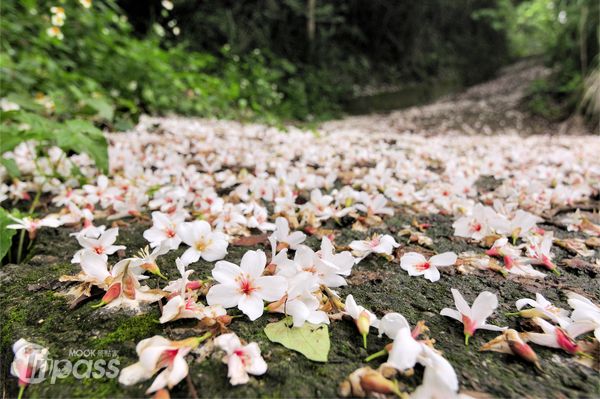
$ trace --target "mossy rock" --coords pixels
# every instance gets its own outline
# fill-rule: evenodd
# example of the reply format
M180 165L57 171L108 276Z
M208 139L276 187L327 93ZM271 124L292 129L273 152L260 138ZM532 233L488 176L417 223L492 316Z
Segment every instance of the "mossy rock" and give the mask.
M503 314L515 310L514 303L518 298L531 297L538 291L558 306L568 308L565 291L573 290L598 301L600 297L599 278L594 272L564 268L560 277L549 274L545 280L525 280L482 271L467 275L444 271L438 283L408 276L396 263L371 255L356 266L349 285L338 290L341 296L353 294L357 302L368 307L379 316L391 311L401 312L413 326L419 320L426 320L436 346L455 367L462 390L483 392L500 397L597 397L600 393L600 380L597 372L576 362L564 352L536 346L544 373L516 358L492 352L479 352L476 348L497 335L493 332L479 330L465 348L461 324L438 314L442 308L454 306L449 288L458 288L470 302L484 289L498 294L500 305L489 322L518 328L518 321ZM71 256L78 248L77 241L68 235L73 231L64 228L56 230L41 230L33 252L25 264L3 266L0 270L0 313L2 320L2 378L7 396L16 396L17 380L9 374L13 342L22 337L49 348L52 359L78 360L72 350L97 350L90 359L106 358L106 351L113 352L121 368L136 362L135 344L140 340L157 334L169 337L176 331L194 335L195 321L178 321L167 326L158 324L159 310L157 305L150 306L145 314L138 315L92 309L89 302L69 311L66 299L60 293L64 288L58 281L59 276L79 272L79 266L70 263ZM311 362L299 354L269 341L262 330L268 322L281 319L279 315L266 315L252 323L245 318L235 318L230 328L245 340L258 342L269 367L265 375L251 379L247 385L233 387L229 385L226 367L215 353L200 362L198 356L189 356L190 380L199 397L336 397L339 383L352 371L364 365L364 357L382 348L388 341L370 333L367 349L362 348L362 341L353 324L343 320L332 322L330 327L331 347L328 363ZM28 386L25 397L95 397L100 398L143 397L150 381L127 387L119 385L116 378L80 379L70 377ZM432 214L418 219L433 225L426 233L433 239L435 252L482 250L466 240L452 238L451 218ZM127 245L127 256L146 245L142 235L148 224L132 221L129 227L121 228L118 243ZM183 247L159 259L160 268L169 278L178 278L173 260L184 251ZM201 261L191 266L197 279L210 276L212 264ZM342 246L366 234L345 229L335 241ZM395 217L388 220L386 231L394 233L412 218ZM183 381L171 391L172 397L190 397L190 384ZM422 369L417 368L413 378L400 377L410 391L421 382ZM248 248L231 246L226 259L236 263ZM558 264L568 254L557 247ZM151 277L147 283L155 288L159 283L158 277ZM308 243L314 248L320 241L312 237ZM371 366L378 366L382 360L375 360ZM557 230L556 235L567 234Z

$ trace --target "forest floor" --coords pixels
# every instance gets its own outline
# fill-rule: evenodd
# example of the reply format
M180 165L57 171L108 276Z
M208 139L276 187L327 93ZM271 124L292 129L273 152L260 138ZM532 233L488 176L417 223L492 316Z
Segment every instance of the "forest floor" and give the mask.
M396 207L395 217L385 217L385 224L371 227L365 232L333 224L326 227L336 229L336 245L341 247L376 232L392 234L401 244L394 260L371 255L355 266L346 286L337 290L343 299L349 294L379 316L391 311L401 312L413 326L419 320L426 320L436 346L456 369L462 392L477 397L599 397L600 381L598 371L557 350L536 346L543 372L514 357L492 352L479 352L477 348L498 334L479 330L469 347L464 346L462 325L438 313L445 307L454 307L449 288L459 288L470 304L479 292L486 290L497 293L500 305L492 318L494 324L523 330L529 323L504 315L514 311L516 299L533 297L538 291L556 305L567 309L566 292L574 290L600 303L600 266L591 258L583 258L561 248L554 249L561 276L549 274L543 279L530 279L483 270L463 274L457 269L445 270L437 283L410 276L399 266L399 256L408 251L429 253L483 251L479 243L453 236L454 217L436 213L416 213L404 207ZM70 234L78 229L61 228L54 230L41 230L31 255L24 264L1 266L0 314L2 319L2 397L13 397L18 390L16 380L9 375L12 343L22 336L47 346L55 359L80 359L74 350L96 350L89 359L116 357L123 368L137 361L135 343L157 334L174 339L187 336L197 328L197 320L180 320L165 326L156 322L160 315L159 306L149 306L142 315L92 309L87 302L70 310L64 295L65 284L58 281L61 275L78 273L80 266L69 261L80 246ZM491 140L519 142L514 136L541 133L552 135L564 133L565 126L544 122L528 115L520 105L529 81L548 72L544 68L520 64L508 69L496 79L431 104L380 115L356 116L324 123L316 129L319 137L328 137L339 131L359 131L367 142L371 138L394 145L412 134L429 136L439 144L447 137L474 135L478 141L489 135ZM226 367L218 356L201 351L195 352L190 362L190 377L171 390L171 397L337 397L339 385L351 372L365 365L364 358L380 349L389 341L370 333L367 350L363 348L354 324L344 320L333 320L330 326L331 347L328 363L311 362L301 355L269 341L262 330L268 323L281 317L267 314L253 323L240 317L229 326L242 338L259 344L269 368L266 374L236 388L229 385ZM28 387L25 397L94 397L98 398L143 397L148 382L125 388L114 379L75 379L72 375L54 382L48 381ZM147 244L141 234L152 225L148 219L124 219L117 242L132 251ZM415 221L432 226L423 233L433 241L429 249L407 241L397 234ZM136 128L136 132L152 133L186 125L182 118L147 118ZM218 132L241 128L238 122L215 122L190 119L190 130ZM538 225L561 238L586 238L582 233L568 231L553 215ZM182 247L158 259L162 272L173 279L178 276L174 260L186 249ZM245 251L259 248L269 253L270 247L263 242L250 247L230 245L226 259L237 264ZM476 184L479 196L492 193L503 180L481 175ZM209 277L214 263L202 260L192 265L198 279ZM585 143L600 144L596 138L562 139L556 146L577 148ZM409 392L421 382L422 369L416 368L416 376L399 378ZM598 200L592 200L584 206L597 213L589 215L598 224ZM312 235L306 243L313 248L318 248L319 239ZM148 285L156 286L160 280L152 276ZM95 224L112 223L99 218ZM371 365L377 367L383 360L377 359ZM524 137L523 146L532 144Z

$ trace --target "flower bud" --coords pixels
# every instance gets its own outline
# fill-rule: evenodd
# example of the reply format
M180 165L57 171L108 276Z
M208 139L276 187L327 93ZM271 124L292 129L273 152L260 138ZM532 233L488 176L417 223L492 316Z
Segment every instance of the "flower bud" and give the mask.
M361 377L360 382L361 386L365 391L386 394L390 394L394 393L399 394L399 390L397 384L393 380L389 380L384 377L378 372L371 370Z

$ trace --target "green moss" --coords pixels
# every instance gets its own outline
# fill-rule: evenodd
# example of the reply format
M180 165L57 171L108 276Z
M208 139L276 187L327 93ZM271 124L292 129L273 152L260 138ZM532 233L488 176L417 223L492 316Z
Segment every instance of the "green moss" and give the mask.
M125 318L119 317L121 323L118 323L115 331L109 333L92 341L93 348L106 349L110 344L130 342L136 342L142 339L161 333L162 329L158 321L160 315L158 311L154 310L149 313Z

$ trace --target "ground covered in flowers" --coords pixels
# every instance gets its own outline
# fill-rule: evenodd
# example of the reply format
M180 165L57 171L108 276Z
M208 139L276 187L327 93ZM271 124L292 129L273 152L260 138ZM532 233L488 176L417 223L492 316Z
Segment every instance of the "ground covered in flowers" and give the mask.
M325 397L393 394L447 397L460 394L472 397L590 397L598 395L598 307L582 305L575 293L597 304L600 300L599 234L600 138L593 136L520 136L506 131L493 135L471 134L486 123L459 131L460 124L442 134L403 131L400 127L412 115L423 115L434 109L425 107L367 122L361 118L329 123L311 132L291 127L285 132L270 127L223 121L145 118L133 131L109 134L111 174L101 178L85 157L58 158L77 165L89 182L81 188L77 180L39 178L6 187L6 198L13 199L42 185L38 225L19 218L15 222L36 235L25 263L3 265L1 270L2 374L9 396L19 392L18 379L10 376L11 346L21 338L47 348L52 359L81 359L74 350L92 350L91 360L118 358L121 370L141 360L135 345L158 334L172 341L211 334L204 342L176 355L184 356L190 370L184 374L171 362L165 370L178 378L173 384L164 382L172 397ZM76 378L72 375L26 387L26 397L144 397L156 376L144 378L121 378ZM325 363L315 361L268 339L264 327L283 318L286 312L298 325L327 323L331 346ZM517 331L537 355L512 347L505 353L478 350L503 332L485 331L489 324ZM238 342L230 353L224 338L232 331L245 343L258 343L267 371L226 361L249 349ZM233 268L217 261L224 260L244 267L243 255L253 254L260 278L227 279ZM385 314L401 313L415 330L407 341L384 327ZM452 289L457 289L473 308L472 319L483 322L464 345L467 322ZM530 301L537 313L516 314L515 301L540 294L553 305ZM477 316L475 298L486 290L497 297L498 305ZM13 152L15 160L26 176L31 154L24 145ZM569 338L544 340L545 323L550 323L552 331L565 331ZM393 342L386 368L384 355L367 363L365 358ZM367 365L383 380L348 376ZM243 298L232 304L224 292L231 280L240 285L234 293ZM465 323L440 314L443 308L459 309ZM281 293L261 296L258 303L241 303L261 290ZM99 244L112 228L118 228L118 235ZM408 350L420 351L417 360L407 362ZM194 220L208 221L208 231ZM365 349L361 332L368 331ZM186 304L175 307L179 295ZM575 334L573 325L586 327ZM135 255L151 243L147 253Z

